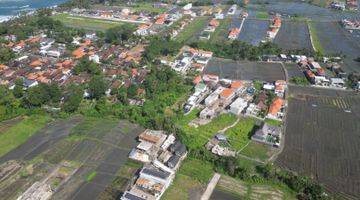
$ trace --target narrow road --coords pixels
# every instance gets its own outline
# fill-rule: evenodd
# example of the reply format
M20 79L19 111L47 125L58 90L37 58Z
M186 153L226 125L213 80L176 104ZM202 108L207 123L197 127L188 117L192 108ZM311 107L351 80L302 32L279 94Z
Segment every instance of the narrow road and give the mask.
M201 197L201 200L209 200L212 194L212 193L216 186L221 176L221 175L217 173L216 172L210 181L207 187L207 188Z

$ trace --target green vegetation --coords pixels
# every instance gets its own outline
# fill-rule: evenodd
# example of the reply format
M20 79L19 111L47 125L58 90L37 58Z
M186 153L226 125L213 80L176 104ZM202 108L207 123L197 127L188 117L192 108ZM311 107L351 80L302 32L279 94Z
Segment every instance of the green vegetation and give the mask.
M43 127L45 126L50 119L50 117L46 115L34 115L27 117L12 127L4 133L0 135L0 156L2 156L23 143L34 134Z
M238 123L233 127L227 130L225 133L228 137L229 142L233 149L234 148L235 150L239 150L243 148L250 140L251 135L256 127L255 124L255 120L250 118L243 118L245 119L240 119L239 123Z
M266 118L265 120L265 124L266 123L273 126L282 126L283 124L283 122L276 120Z
M256 183L252 183L232 178L228 176L222 176L216 188L217 189L224 192L239 198L242 199L249 199L253 200L258 199L278 199L276 198L283 199L296 199L294 193L283 185L279 185L270 183L271 184Z
M154 7L152 2L149 2L145 1L143 2L137 2L136 4L130 5L126 3L120 2L113 2L112 5L119 6L123 7L128 8L136 12L146 11L147 12L157 14L162 13L168 10L165 8L160 8Z
M206 23L209 19L209 17L196 17L191 23L186 26L184 30L183 30L175 37L175 41L176 41L180 43L185 43L190 41L206 24Z
M124 42L134 37L134 34L133 34L136 29L135 25L129 24L124 25L113 27L107 30L105 35L106 37L106 42L111 43L120 44L124 44Z
M123 22L114 21L99 19L77 16L71 16L68 14L60 14L52 16L53 19L61 21L65 26L73 28L80 28L88 30L100 31L104 31L110 28L111 28L124 24Z
M15 53L9 48L5 46L0 46L0 64L3 64L8 62L15 57Z
M324 50L322 46L319 38L318 35L315 25L315 23L311 21L308 21L308 24L310 35L315 52L316 51L322 54L324 53Z
M177 124L182 134L181 135L182 139L187 145L187 147L191 149L195 149L204 146L208 140L209 139L215 135L219 131L232 124L236 121L236 117L233 115L227 114L223 114L217 117L207 124L206 125L202 125L196 128L188 125L189 122L196 117L196 113L199 110L195 110L187 116L186 115L184 119L179 119L178 124Z
M305 78L307 77L292 77L290 80L290 82L296 84L296 85L300 85L304 86L309 85L309 81Z
M258 143L251 141L250 142L240 153L241 154L245 156L260 160L261 161L266 161L269 157L269 152L270 148L266 145Z
M176 175L175 179L171 186L167 189L162 199L167 200L178 200L189 199L189 190L193 189L199 189L202 187L206 187L207 183L213 175L212 167L210 163L195 159L188 158L184 161Z
M213 43L216 42L228 42L228 38L227 37L229 30L230 25L232 20L231 18L226 18L222 20L219 20L219 25L216 29L214 33L213 32L210 38L209 42Z
M256 13L256 18L259 19L269 19L269 14L266 12L260 12L260 11Z
M86 180L88 181L86 182L91 182L95 177L97 174L97 172L95 171L91 171L93 172L89 173Z

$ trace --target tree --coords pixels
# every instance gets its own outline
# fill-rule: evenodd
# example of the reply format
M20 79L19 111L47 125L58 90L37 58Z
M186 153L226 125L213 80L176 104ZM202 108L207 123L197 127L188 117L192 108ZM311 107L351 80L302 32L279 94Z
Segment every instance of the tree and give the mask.
M77 75L82 72L85 72L92 75L99 75L101 73L100 69L96 63L91 61L86 57L84 58L82 58L78 64L74 67L73 72L73 73Z
M39 84L39 85L29 88L26 94L25 101L25 102L28 107L37 107L41 106L46 103L50 101L51 97L46 89L46 87L44 87L44 84Z
M83 88L82 90L81 86L75 85L70 85L66 90L64 96L64 102L62 108L65 112L71 113L76 111L78 108L83 98Z
M105 35L106 39L107 42L112 43L119 44L123 44L123 42L128 40L133 37L134 37L135 26L127 24L125 26L125 24L123 25L114 27L107 30Z
M0 49L0 64L2 63L6 63L8 62L15 57L15 55L13 51L9 48L5 46L1 46Z
M123 104L127 105L128 103L127 91L125 87L120 87L118 91L117 96L118 101L122 103Z
M102 76L93 76L90 81L88 86L89 92L91 98L100 99L100 97L104 96L106 91L106 84Z
M24 93L23 86L23 80L20 78L15 81L15 86L13 92L13 93L16 98L20 98L23 97Z

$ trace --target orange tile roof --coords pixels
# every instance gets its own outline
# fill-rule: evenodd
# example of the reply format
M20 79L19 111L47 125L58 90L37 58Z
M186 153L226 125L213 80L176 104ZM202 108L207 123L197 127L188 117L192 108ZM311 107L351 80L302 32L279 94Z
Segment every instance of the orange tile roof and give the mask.
M32 67L37 67L41 65L43 63L39 60L41 59L39 59L32 61L29 65Z
M201 76L196 76L194 80L193 79L193 84L197 84L201 82L202 79Z
M284 100L280 98L276 98L272 103L270 106L269 111L270 114L275 115L279 112L281 108L284 103Z
M0 64L0 70L4 70L8 69L8 66L4 65L5 64Z
M38 76L37 74L33 73L29 73L27 76L27 78L31 80L35 80Z
M228 89L224 89L221 93L220 96L226 98L231 97L229 96L233 95L234 91L233 93L233 90L226 88Z
M84 41L85 42L80 45L84 46L90 46L92 44L91 40L87 39Z
M240 81L233 81L231 84L231 88L240 88L242 86L242 82Z
M83 50L84 49L80 47L80 48L77 49L72 52L72 55L76 58L78 59L83 57L84 55L85 57L85 54Z
M235 28L231 29L231 30L229 34L231 36L235 36L239 34L240 33L240 29L236 28Z
M219 21L215 19L212 19L209 23L210 26L215 26L215 27L219 26Z
M40 41L40 37L33 37L28 39L25 41L31 43L36 43Z

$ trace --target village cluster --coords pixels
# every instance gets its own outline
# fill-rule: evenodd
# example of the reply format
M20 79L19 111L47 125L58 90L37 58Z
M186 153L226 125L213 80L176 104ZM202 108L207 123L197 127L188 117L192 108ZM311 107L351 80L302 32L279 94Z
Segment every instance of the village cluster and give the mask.
M186 157L187 153L186 147L172 134L167 134L163 131L146 130L138 136L139 143L137 147L132 150L129 155L130 159L144 163L144 167L140 171L135 181L129 190L125 192L121 198L123 200L131 200L135 199L142 200L158 200L169 186L174 179L176 171L179 167L182 160Z
M357 0L348 0L344 1L334 1L330 4L330 8L340 10L347 10L345 9L352 10L357 10L358 8L358 4Z
M287 83L281 79L272 83L256 83L252 81L244 81L221 79L216 75L209 74L195 77L194 82L194 93L188 99L184 106L184 112L187 114L196 108L201 110L197 119L194 120L190 123L195 126L206 124L214 118L222 113L230 113L239 116L244 116L253 117L261 120L268 119L282 121L283 119L286 105L285 94ZM253 135L252 139L256 141L278 147L280 146L281 129L269 125L265 123L263 127ZM214 138L210 140L206 147L214 153L223 156L235 156L235 152L227 146L223 146L219 144L226 143L226 136L222 134L217 134ZM261 89L255 89L255 84L260 84Z
M17 35L7 35L2 37L7 41L7 46L16 52L17 58L7 64L0 64L0 76L1 74L0 84L8 86L10 89L14 88L17 79L23 79L25 89L38 85L40 83L56 83L60 85L66 85L74 83L80 84L88 82L91 77L86 73L75 74L73 71L75 67L82 59L86 59L99 65L101 71L105 76L109 82L107 94L110 94L111 89L116 89L123 85L127 87L134 83L141 83L148 72L145 67L140 69L132 67L134 64L138 64L141 60L144 49L144 45L128 45L128 46L105 44L99 47L96 45L97 37L95 33L90 32L81 37L74 37L71 44L63 44L55 42L55 39L47 37L46 35L41 33L30 37L26 40L17 41ZM69 46L76 47L69 50ZM86 90L83 95L87 96Z

